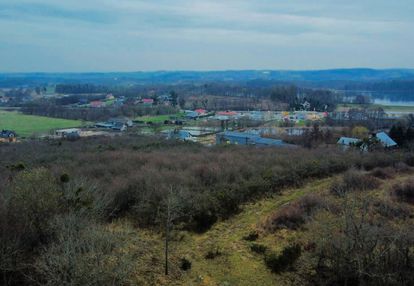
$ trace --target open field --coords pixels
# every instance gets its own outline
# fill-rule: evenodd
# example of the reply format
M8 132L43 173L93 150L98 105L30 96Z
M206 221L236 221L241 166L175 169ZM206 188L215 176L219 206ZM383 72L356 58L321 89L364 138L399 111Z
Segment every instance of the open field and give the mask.
M78 120L69 120L53 118L37 116L27 115L18 112L0 111L0 129L6 129L15 131L18 135L24 137L29 136L35 133L46 133L54 129L75 127L79 127L83 125L83 122Z
M175 113L177 114L172 114L153 116L143 116L135 118L136 121L150 122L155 123L161 123L165 121L166 120L168 120L173 117L181 118L185 114L181 113Z

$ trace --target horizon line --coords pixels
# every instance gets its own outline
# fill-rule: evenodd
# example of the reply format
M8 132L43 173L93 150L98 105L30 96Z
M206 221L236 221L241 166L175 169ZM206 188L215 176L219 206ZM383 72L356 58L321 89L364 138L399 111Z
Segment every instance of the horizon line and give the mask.
M99 74L122 73L171 73L175 72L180 73L191 72L198 73L221 72L263 72L310 72L333 71L360 70L383 71L403 70L410 71L414 71L414 67L410 68L405 67L403 68L396 67L390 68L381 68L359 67L344 68L338 67L339 68L305 69L205 69L207 70L199 69L176 69L178 70L170 69L148 70L117 71L24 71L20 72L4 71L0 71L0 74Z

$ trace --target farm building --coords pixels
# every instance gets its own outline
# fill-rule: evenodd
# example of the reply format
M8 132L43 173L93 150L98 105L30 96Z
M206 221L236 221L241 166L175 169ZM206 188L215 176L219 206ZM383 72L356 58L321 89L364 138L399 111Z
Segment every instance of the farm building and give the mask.
M375 135L375 136L380 142L384 147L388 148L392 147L396 147L397 145L397 143L384 132L380 132Z
M289 147L295 146L294 145L288 144L282 141L277 139L265 138L258 135L241 132L229 131L224 132L216 134L216 144L223 144L225 143L230 144L243 145L266 146Z
M15 132L10 130L2 130L0 133L0 142L15 142L17 137Z
M342 146L345 150L351 147L352 146L354 146L362 141L363 140L357 139L359 138L342 137L337 141L337 144Z
M101 101L97 100L99 101L94 101L90 102L90 107L95 108L100 108L105 107L105 103Z
M142 104L147 105L153 105L154 103L154 99L150 98L146 98L142 99Z
M80 129L76 128L72 128L68 129L63 129L57 130L55 131L55 135L60 137L65 138L69 136L79 136L80 138Z
M115 125L116 124L122 123L123 124L127 126L128 127L132 127L133 125L133 121L131 119L124 117L122 118L112 118L106 121L107 123Z

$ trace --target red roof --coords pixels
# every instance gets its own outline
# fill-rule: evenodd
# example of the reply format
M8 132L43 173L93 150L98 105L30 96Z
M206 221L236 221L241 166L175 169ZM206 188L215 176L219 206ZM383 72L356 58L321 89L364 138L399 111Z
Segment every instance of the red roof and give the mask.
M101 101L92 101L91 103L90 101L90 106L93 107L100 107L104 106L104 103Z
M237 112L231 111L221 111L216 113L218 114L216 115L220 115L231 116L237 115Z
M197 109L194 111L200 114L203 114L207 112L205 109Z
M154 101L154 99L145 98L141 100L143 101L141 102L146 103L153 103Z

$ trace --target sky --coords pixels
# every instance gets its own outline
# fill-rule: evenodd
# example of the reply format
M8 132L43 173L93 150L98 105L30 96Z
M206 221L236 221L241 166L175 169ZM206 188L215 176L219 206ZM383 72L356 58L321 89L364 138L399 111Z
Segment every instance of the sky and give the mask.
M234 70L251 69L296 70L364 67L377 68L414 68L414 0L220 0L22 0L0 0L0 72L85 72L179 70Z

